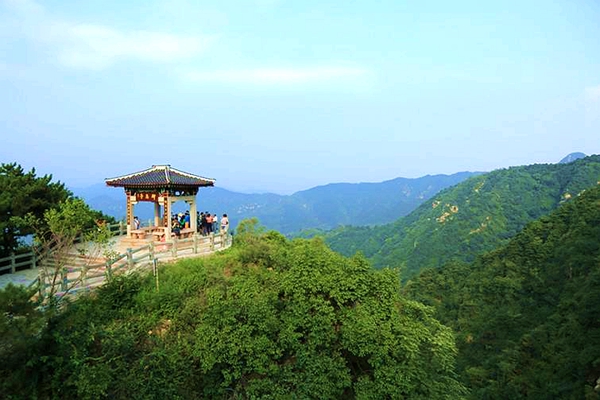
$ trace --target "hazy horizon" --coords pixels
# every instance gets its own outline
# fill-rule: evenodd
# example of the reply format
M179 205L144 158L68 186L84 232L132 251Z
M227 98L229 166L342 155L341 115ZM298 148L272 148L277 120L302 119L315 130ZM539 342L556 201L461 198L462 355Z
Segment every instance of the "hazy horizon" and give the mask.
M257 190L248 189L248 190L224 187L217 184L214 185L216 187L233 192L245 194L273 194L287 196L300 192L316 188L330 185L347 184L376 184L400 178L405 179L417 179L429 176L444 175L449 176L462 173L486 173L491 172L494 170L484 171L467 170L463 171L458 171L451 173L432 173L414 177L397 176L389 179L385 179L381 181L340 182L330 182L304 188L290 192L277 192L257 189ZM67 187L71 190L78 191L100 186L109 188L104 181L100 182L95 182L87 185L79 186L74 186L64 182ZM541 164L552 164L559 163L562 159L571 154L580 153L582 152L573 152L565 155L555 162L545 163L534 163L524 164L522 165ZM521 166L519 165L508 165L496 168L499 169ZM118 188L110 187L110 189L122 191L122 188ZM591 156L595 154L586 154L586 156ZM204 188L203 190L211 189L209 188ZM134 173L138 171L130 171Z

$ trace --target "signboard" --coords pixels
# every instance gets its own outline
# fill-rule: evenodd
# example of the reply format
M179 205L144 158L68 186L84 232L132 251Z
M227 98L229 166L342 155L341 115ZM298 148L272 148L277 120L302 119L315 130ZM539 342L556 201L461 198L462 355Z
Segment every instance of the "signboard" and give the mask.
M158 200L159 194L157 193L146 192L143 192L139 193L135 193L135 197L136 201L148 201L155 202Z

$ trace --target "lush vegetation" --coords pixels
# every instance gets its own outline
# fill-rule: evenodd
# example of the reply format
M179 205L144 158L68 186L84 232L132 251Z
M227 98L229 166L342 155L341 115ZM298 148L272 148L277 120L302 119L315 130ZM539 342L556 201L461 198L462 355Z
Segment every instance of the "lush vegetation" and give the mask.
M60 182L52 182L52 175L37 176L35 169L27 172L19 165L15 163L6 164L2 163L0 169L0 258L7 256L11 253L28 246L22 241L25 237L35 234L36 232L48 230L44 214L50 210L57 210L63 203L74 200L72 193ZM84 228L89 229L95 227L95 221L99 219L114 223L114 218L105 215L98 211L92 209L80 202L85 209ZM40 221L40 224L31 224L32 220Z
M52 175L46 175L38 177L34 168L26 173L21 166L15 163L9 164L0 164L0 257L4 257L17 250L22 243L21 239L34 233L34 229L30 226L22 223L22 218L30 214L42 219L44 212L51 208L57 207L59 203L69 198L71 194L61 182L52 182Z
M209 258L189 260L160 268L158 284L153 276L132 275L114 280L91 296L80 298L60 312L40 313L27 301L29 294L11 287L0 294L0 325L2 341L2 392L5 398L191 398L362 398L458 399L466 392L454 374L456 350L452 332L432 317L433 309L401 296L398 274L391 270L374 271L362 257L345 258L331 251L319 239L287 241L280 233L261 231L250 221L239 226L235 248Z
M600 183L600 156L591 156L566 164L531 165L498 170L471 178L451 188L442 191L407 216L390 225L374 228L341 228L326 235L326 242L335 250L347 255L360 251L373 262L374 267L397 266L402 267L404 276L412 276L422 268L438 267L452 260L473 261L477 255L506 243L528 223L552 211L587 188Z
M600 187L584 192L580 197L564 205L551 215L530 224L506 245L479 258L471 264L451 263L439 268L424 271L404 288L403 292L409 297L436 307L436 318L456 330L459 349L458 366L464 384L470 387L472 399L600 399L600 393L594 389L600 376Z
M237 229L234 248L215 255L162 266L157 275L120 276L95 292L64 306L50 301L41 312L24 288L10 286L0 292L0 386L4 398L256 398L559 399L600 400L600 157L592 156L567 164L510 168L475 177L445 192L398 223L383 229L340 230L328 238L334 246L350 246L351 258L332 252L320 238L289 240L279 233L258 228L256 219L244 221ZM49 232L69 235L71 226L80 230L89 210L83 202L70 199L43 213ZM373 268L359 250L381 263L402 265L410 275L402 287L398 270Z

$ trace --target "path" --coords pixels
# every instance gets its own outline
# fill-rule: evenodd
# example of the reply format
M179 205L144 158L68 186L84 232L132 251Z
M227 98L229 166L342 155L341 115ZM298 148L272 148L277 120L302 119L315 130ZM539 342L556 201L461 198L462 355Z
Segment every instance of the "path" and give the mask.
M175 257L172 256L171 251L164 252L155 254L156 259L162 262L167 262L184 258L200 257L212 254L221 250L219 247L213 251L210 250L209 237L200 237L200 241L197 253L194 253L193 249L186 246L178 250ZM38 277L40 268L35 268L18 271L13 274L6 274L0 275L0 289L4 288L10 283L27 286L34 282ZM135 249L149 244L149 240L142 240L132 241L132 239L123 236L113 238L114 242L111 247L111 250L119 254L124 254L128 248ZM162 246L166 248L166 243L155 242L156 250L160 251ZM104 270L103 266L97 270Z
M39 267L34 269L29 269L18 271L13 274L8 273L6 274L0 275L0 289L6 287L9 283L13 283L15 285L22 285L27 286L37 279L39 272Z

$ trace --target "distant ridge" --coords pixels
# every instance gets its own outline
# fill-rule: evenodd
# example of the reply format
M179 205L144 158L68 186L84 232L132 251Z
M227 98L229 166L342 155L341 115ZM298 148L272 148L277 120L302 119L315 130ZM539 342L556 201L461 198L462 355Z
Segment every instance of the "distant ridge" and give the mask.
M334 183L297 192L291 195L263 194L247 194L230 191L218 187L201 189L198 195L199 210L218 214L227 213L234 228L240 220L257 216L261 225L288 234L311 229L328 230L344 225L356 225L373 226L389 223L409 213L440 191L481 173L473 172L460 172L450 175L429 175L418 178L399 178L377 183ZM123 218L126 211L123 191L100 184L83 189L72 189L75 194L83 198L93 207L119 219ZM136 208L136 213L143 222L153 217L153 209L149 203ZM174 212L183 211L181 203L175 203Z
M368 227L348 227L329 232L324 239L332 249L346 255L351 255L358 251L371 260L375 267L400 266L405 277L409 277L426 267L438 267L452 260L471 262L479 254L504 244L515 235L529 222L549 213L565 202L576 197L584 190L598 185L600 181L600 155L593 155L570 163L554 164L537 164L496 170L489 173L472 177L450 188L441 191L408 215L390 224L373 229Z
M579 159L587 157L586 156L586 154L579 152L574 152L572 153L571 153L562 159L559 163L562 164L570 163Z

